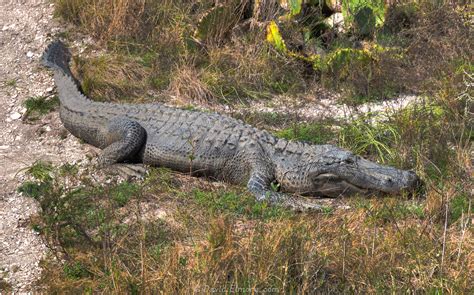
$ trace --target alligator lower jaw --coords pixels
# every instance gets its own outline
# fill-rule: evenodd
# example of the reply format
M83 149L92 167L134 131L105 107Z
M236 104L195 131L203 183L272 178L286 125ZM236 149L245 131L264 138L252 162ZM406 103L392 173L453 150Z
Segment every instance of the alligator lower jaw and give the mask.
M315 190L305 191L292 191L288 190L283 192L291 193L295 193L303 196L314 197L323 197L336 198L342 196L367 195L376 194L376 192L354 185L345 181L341 181L337 183L326 183L319 187Z

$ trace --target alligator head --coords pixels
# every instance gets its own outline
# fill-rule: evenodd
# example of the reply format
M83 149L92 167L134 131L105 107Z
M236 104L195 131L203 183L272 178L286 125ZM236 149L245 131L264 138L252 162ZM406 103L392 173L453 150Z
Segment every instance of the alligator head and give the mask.
M302 194L335 197L342 195L382 193L397 194L405 191L409 192L414 190L420 185L420 181L417 175L411 171L402 170L391 167L378 164L362 158L346 150L330 145L320 145L316 146L309 146L305 152L301 155L298 161L294 161L290 167L285 165L283 172L277 179L281 184L283 190L290 192L297 192Z

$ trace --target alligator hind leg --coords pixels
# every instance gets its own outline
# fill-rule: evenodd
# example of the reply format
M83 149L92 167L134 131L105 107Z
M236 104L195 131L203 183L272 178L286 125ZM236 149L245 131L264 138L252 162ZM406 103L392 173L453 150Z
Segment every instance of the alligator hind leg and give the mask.
M136 158L139 152L146 142L146 131L138 122L125 118L113 118L110 122L105 133L105 147L99 156L98 162L100 166L110 165L129 160L130 161Z

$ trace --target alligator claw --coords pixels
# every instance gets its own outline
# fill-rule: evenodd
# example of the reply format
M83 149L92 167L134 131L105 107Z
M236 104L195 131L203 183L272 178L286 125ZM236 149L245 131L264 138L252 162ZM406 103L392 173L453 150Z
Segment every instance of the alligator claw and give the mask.
M329 203L327 199L321 199L307 198L300 196L296 197L293 197L284 204L293 210L299 212L324 212L334 207L333 201Z
M146 167L142 164L135 164L121 163L118 163L107 166L106 169L108 170L113 174L119 175L125 179L130 180L135 178L136 179L142 179L146 176L147 172Z

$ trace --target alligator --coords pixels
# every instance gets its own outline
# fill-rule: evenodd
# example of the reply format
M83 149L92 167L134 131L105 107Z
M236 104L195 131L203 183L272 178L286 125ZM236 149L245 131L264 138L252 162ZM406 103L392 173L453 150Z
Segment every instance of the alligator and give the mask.
M78 81L73 75L69 67L71 53L62 41L54 41L45 50L42 60L43 64L53 70L55 82L60 102L60 118L66 129L75 136L92 145L102 149L98 157L98 165L108 167L122 163L139 163L154 166L167 167L171 169L230 183L246 185L249 191L260 201L264 200L299 210L310 209L320 209L319 205L310 202L303 196L334 197L345 195L382 193L397 194L406 191L411 192L419 185L419 179L414 172L381 165L365 159L348 151L332 145L315 145L308 143L277 138L266 131L258 129L241 121L221 114L173 108L159 103L135 104L124 104L93 101L85 96ZM275 188L275 182L280 187L278 192Z

